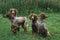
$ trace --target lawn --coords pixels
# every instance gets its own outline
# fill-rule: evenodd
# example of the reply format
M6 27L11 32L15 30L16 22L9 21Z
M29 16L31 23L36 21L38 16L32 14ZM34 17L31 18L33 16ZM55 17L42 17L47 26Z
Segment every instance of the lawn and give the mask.
M45 38L41 36L35 35L36 34L32 35L31 22L29 20L28 25L28 32L26 33L24 33L24 31L21 27L20 32L19 31L15 37L12 33L11 34L10 27L11 25L9 20L5 18L2 17L2 15L0 15L0 40L60 40L60 14L58 13L48 13L46 14L48 17L45 21L47 25L48 29L49 30L51 35L50 36L50 37ZM39 14L37 14L38 16L39 18ZM28 16L27 14L26 16Z

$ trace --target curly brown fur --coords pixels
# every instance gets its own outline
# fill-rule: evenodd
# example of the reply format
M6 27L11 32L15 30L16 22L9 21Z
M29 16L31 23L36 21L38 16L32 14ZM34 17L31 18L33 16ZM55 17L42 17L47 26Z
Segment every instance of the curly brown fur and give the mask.
M20 31L19 30L19 29L20 24L26 33L27 31L27 18L25 17L17 17L10 13L8 13L7 15L6 13L6 17L11 21L12 26L11 27L11 31L14 33L18 32L16 30Z
M32 33L37 33L37 19L38 19L36 14L30 14L29 17L30 20L32 20Z
M10 13L14 15L15 17L18 13L17 9L13 8L10 8L9 12L7 13Z

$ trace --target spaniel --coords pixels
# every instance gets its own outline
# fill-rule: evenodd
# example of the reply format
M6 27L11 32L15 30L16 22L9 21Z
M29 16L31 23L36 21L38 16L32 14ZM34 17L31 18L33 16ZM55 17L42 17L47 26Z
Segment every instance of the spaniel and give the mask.
M29 18L32 22L32 33L37 33L38 35L42 34L42 35L46 36L50 35L48 30L44 21L45 18L46 20L47 16L46 15L42 13L40 16L40 21L38 21L37 15L33 13L31 14L30 14Z
M39 26L38 29L38 33L41 34L46 37L50 35L50 34L47 27L46 26L46 22L45 24L44 19L46 19L48 17L44 14L46 13L41 13L40 18Z
M38 19L36 14L33 13L29 15L29 18L32 22L32 33L37 33L37 28L38 22L37 18Z
M12 26L11 24L11 30L15 35L18 30L19 32L20 26L19 28L20 24L26 33L27 31L27 18L25 17L17 17L10 13L8 13L7 15L6 13L6 18L8 18L11 22Z

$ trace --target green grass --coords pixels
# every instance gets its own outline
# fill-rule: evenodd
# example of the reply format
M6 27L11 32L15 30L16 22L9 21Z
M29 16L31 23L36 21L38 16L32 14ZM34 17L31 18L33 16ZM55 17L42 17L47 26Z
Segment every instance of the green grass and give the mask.
M15 37L12 33L11 34L10 27L11 25L9 20L5 18L2 17L2 15L0 15L0 40L60 40L60 14L58 13L46 13L46 14L48 17L45 21L47 25L48 29L49 30L51 35L49 36L51 37L44 38L40 36L36 35L32 35L31 23L29 21L28 26L29 24L28 28L28 32L26 33L24 33L24 31L21 27L20 32L19 31ZM26 16L28 16L27 14ZM38 16L39 16L39 15L38 14Z

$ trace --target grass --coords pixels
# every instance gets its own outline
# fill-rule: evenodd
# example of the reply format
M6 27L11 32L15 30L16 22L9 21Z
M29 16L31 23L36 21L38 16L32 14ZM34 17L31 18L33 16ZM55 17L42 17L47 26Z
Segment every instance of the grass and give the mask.
M46 13L46 14L48 17L45 21L47 25L48 29L49 30L51 35L49 36L51 37L44 38L40 36L36 35L32 35L31 31L32 32L30 20L28 24L29 25L28 28L28 32L26 33L25 34L22 28L21 28L19 33L15 36L11 33L10 28L11 25L9 20L5 18L2 17L2 15L0 15L0 40L60 40L60 14L58 13ZM27 14L26 16L28 16ZM38 15L39 17L39 14Z

